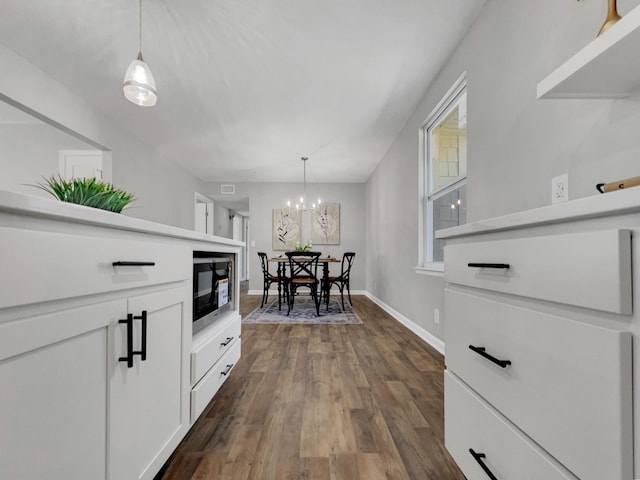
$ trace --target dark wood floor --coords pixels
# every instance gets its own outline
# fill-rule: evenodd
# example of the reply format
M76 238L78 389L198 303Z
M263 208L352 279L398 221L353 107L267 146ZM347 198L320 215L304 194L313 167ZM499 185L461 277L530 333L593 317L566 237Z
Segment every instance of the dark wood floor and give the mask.
M226 382L181 444L156 480L229 480L264 479L375 480L379 479L444 480L465 480L446 451L443 441L443 357L364 296L353 296L354 308L363 321L362 325L242 325L242 358ZM240 313L246 315L260 304L260 297L242 295Z

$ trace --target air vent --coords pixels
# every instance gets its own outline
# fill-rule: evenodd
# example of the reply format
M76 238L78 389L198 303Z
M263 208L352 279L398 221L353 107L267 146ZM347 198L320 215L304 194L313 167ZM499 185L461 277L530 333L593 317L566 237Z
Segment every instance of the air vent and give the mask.
M235 194L235 185L221 185L221 194Z

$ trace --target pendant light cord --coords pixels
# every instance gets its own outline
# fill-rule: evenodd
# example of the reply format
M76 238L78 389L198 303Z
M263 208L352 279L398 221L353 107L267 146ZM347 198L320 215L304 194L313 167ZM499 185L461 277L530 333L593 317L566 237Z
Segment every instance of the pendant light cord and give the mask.
M139 0L139 52L143 51L142 50L142 0Z

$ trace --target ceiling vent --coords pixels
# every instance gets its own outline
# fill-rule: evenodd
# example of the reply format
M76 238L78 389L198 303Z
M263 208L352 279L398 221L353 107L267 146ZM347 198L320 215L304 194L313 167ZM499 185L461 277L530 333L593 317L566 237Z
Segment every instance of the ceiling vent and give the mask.
M221 185L221 194L235 194L235 185Z

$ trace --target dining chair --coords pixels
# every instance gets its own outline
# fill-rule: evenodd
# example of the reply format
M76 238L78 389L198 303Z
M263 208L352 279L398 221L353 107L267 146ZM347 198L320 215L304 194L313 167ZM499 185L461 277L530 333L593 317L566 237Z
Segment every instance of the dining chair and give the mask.
M345 252L343 255L340 275L336 276L328 276L323 279L322 292L325 302L327 310L329 306L329 299L331 287L335 285L339 288L341 296L341 300L343 311L345 307L344 300L344 290L346 289L348 294L349 302L352 306L352 302L350 294L350 273L353 263L355 255L355 252Z
M263 294L261 308L265 305L268 299L268 294L271 284L276 283L278 284L278 309L281 310L283 296L288 306L289 292L289 283L290 279L284 273L284 268L282 272L278 263L278 272L275 276L269 272L269 267L267 254L264 252L258 252L263 273Z
M317 275L318 261L321 253L312 251L302 252L293 251L291 252L285 252L289 261L289 270L290 274L289 287L288 316L293 306L298 287L308 287L316 309L316 315L319 316L320 299L318 295L318 289L320 282Z

